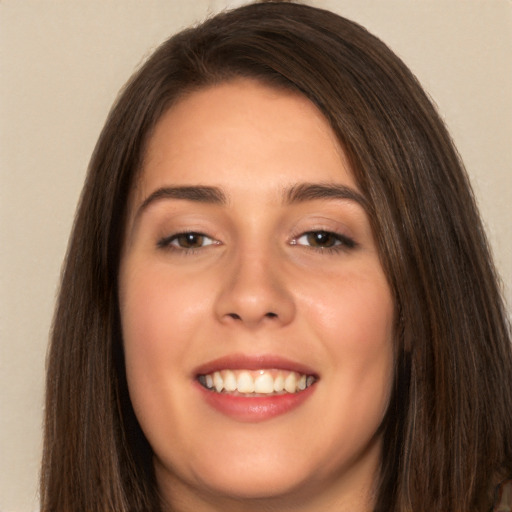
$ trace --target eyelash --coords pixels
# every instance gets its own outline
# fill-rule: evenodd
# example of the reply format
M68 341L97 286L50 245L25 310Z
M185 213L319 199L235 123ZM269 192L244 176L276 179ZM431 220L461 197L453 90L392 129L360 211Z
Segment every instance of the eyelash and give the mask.
M194 231L183 231L160 239L157 243L157 247L161 249L165 249L178 252L184 254L194 254L200 250L210 245L219 245L219 242L203 233ZM201 237L209 240L209 243L202 245L199 247L181 247L172 243L182 237L186 236L193 237Z
M320 229L318 230L313 230L302 233L298 236L294 237L291 242L292 245L301 245L308 249L323 253L327 253L334 254L356 248L357 244L353 239L345 235L327 230ZM332 237L334 240L334 245L326 247L301 244L298 243L299 240L309 236L323 236Z
M356 248L357 244L351 237L334 232L320 229L304 232L292 238L290 245L297 245L325 254L334 254ZM165 249L178 252L185 255L192 255L205 248L211 245L221 245L218 241L201 232L189 231L183 231L160 239L157 243L157 247L161 249ZM312 236L321 237L333 237L334 245L326 247L320 246L315 246L310 244L298 243L303 238L307 238ZM178 241L180 237L186 237L184 236L207 239L209 242L198 247L183 247L172 243Z

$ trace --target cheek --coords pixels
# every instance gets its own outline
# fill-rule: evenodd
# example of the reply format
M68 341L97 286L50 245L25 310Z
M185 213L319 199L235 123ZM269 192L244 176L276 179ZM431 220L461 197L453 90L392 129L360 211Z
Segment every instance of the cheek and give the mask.
M120 272L120 307L126 370L130 395L136 412L159 408L159 402L164 403L169 400L169 374L181 375L187 367L186 360L191 351L190 340L194 338L208 307L208 298L204 290L204 284L194 283L165 271L157 266L151 268L147 265L133 265Z
M120 305L122 321L124 342L127 350L134 349L138 346L142 349L156 349L166 347L177 349L181 348L180 341L190 335L197 326L198 321L209 307L208 296L205 290L207 283L199 280L189 280L184 276L180 276L170 272L163 268L148 268L136 269L122 276L122 285L120 295Z
M384 275L378 266L374 269L370 268L361 271L333 274L331 278L324 281L323 286L307 286L302 294L304 298L305 307L314 317L312 321L324 334L320 337L328 340L334 349L351 348L356 352L365 353L369 350L383 346L388 347L392 336L394 320L394 305L390 290Z
M322 340L333 367L333 386L340 390L338 396L340 400L351 404L359 410L366 407L369 414L383 415L388 405L393 378L394 360L394 305L389 287L383 274L378 267L376 271L350 274L332 280L332 284L317 293L308 303L311 317L311 324L315 326L318 338Z

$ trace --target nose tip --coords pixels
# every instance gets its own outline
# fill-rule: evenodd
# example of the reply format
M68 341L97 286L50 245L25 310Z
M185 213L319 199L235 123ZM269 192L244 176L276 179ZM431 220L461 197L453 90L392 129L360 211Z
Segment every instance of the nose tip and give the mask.
M221 322L243 325L249 328L255 328L266 325L271 326L282 326L288 324L293 318L295 314L295 305L291 293L287 288L283 278L276 278L277 271L268 264L252 262L253 264L238 265L226 278L217 299L216 310L217 316Z

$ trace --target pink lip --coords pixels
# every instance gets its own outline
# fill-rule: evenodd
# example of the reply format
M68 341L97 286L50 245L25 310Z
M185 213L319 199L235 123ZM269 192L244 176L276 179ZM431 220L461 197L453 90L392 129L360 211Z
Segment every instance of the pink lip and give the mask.
M240 422L261 422L289 412L299 407L313 394L316 387L316 383L302 391L292 394L287 394L267 396L243 396L226 393L219 393L206 389L195 379L196 387L207 404L222 414ZM244 369L248 370L269 369L281 369L298 373L317 376L312 369L302 364L277 356L268 355L252 356L234 354L211 361L197 368L195 372L195 377L224 369Z
M303 404L312 394L316 387L315 383L303 391L292 394L253 397L241 396L237 396L226 393L219 393L206 389L197 382L197 388L208 405L212 407L222 414L240 422L261 422L289 412Z
M317 373L312 369L303 364L279 356L269 355L254 355L232 354L208 362L198 367L195 371L195 376L208 374L225 369L243 369L247 370L270 369L281 369L308 375L313 375L317 377Z

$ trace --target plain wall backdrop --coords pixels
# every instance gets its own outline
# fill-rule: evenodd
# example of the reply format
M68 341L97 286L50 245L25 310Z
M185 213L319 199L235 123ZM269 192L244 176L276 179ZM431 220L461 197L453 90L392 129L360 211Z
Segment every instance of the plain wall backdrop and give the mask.
M245 2L224 0L0 0L0 429L0 511L28 512L37 510L37 484L40 456L45 353L61 266L74 213L89 158L108 111L120 88L148 54L172 33L223 8ZM469 172L506 289L509 306L512 301L512 0L320 0L308 2L337 12L366 26L395 50L418 77L437 105L447 124Z

